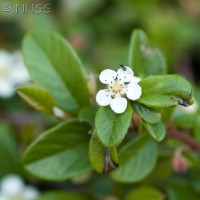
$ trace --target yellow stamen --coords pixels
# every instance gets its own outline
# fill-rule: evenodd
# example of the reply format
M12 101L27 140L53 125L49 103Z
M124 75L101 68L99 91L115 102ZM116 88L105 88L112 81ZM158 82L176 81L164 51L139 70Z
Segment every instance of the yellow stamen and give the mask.
M114 94L115 93L120 93L121 92L123 88L121 84L117 82L114 83L116 84L113 84L111 88Z

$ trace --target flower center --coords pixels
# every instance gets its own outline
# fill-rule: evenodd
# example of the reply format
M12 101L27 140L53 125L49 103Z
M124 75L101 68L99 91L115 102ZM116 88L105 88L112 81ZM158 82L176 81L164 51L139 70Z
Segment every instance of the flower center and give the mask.
M123 89L123 84L116 81L111 87L110 85L110 88L114 94L121 93L121 92Z

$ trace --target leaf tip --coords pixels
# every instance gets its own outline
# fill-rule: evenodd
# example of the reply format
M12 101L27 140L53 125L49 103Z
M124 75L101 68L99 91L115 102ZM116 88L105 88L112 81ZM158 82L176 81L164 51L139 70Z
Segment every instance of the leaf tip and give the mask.
M190 97L188 100L183 99L179 100L181 99L178 100L178 104L185 107L188 107L194 104L195 100L195 98L191 96Z

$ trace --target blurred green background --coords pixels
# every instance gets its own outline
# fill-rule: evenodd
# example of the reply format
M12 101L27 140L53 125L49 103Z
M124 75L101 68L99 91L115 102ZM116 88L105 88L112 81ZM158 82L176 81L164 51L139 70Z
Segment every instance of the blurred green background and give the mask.
M34 28L47 29L58 32L68 40L78 53L88 73L99 73L102 69L109 68L118 68L120 64L127 65L127 55L130 38L132 31L137 28L143 29L151 40L152 44L160 48L166 57L168 68L170 73L179 73L191 81L196 84L200 83L200 0L151 0L146 1L136 0L31 0L27 1L23 0L1 0L0 5L0 49L11 53L20 49L23 37L26 32ZM20 165L20 154L29 143L42 131L56 123L56 120L34 111L23 103L17 95L8 98L0 97L0 144L1 148L0 153L0 178L10 173L17 173L22 175L32 183L37 185L40 189L51 188L60 188L60 185L43 184L31 179L25 174ZM88 190L92 190L97 193L109 195L112 191L111 182L107 177L101 177L97 176L93 182L87 186ZM101 192L99 189L100 185L105 185ZM74 185L66 186L74 189ZM169 159L164 162L169 163ZM117 191L120 186L116 186ZM75 187L75 191L80 189ZM97 180L96 184L92 184ZM121 190L126 187L124 185ZM198 189L199 180L197 185Z
M200 44L200 4L199 0L151 0L147 1L133 0L86 0L82 1L76 0L48 0L43 1L39 0L19 1L14 0L10 1L2 0L0 14L0 42L1 48L5 48L11 50L19 48L24 34L29 30L35 28L50 29L59 32L66 37L78 52L84 62L85 66L89 66L92 70L100 70L101 68L117 66L122 63L126 64L127 60L126 56L131 33L136 28L140 28L144 30L151 39L152 43L160 47L166 56L169 68L173 71L191 71L190 68L198 69L199 64ZM12 9L6 12L3 7L7 3L12 4ZM28 4L28 8L25 13L23 9L24 4ZM43 4L40 7L36 8L37 4ZM192 72L189 73L192 77Z

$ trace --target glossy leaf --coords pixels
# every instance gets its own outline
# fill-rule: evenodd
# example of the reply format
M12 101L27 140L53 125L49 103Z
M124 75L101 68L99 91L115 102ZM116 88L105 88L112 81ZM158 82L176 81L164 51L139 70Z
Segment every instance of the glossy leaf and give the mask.
M135 140L132 140L123 147L122 148L119 152L119 159L120 167L113 172L112 173L112 178L115 180L120 182L131 183L139 181L146 177L153 169L155 166L157 158L157 147L155 143L150 138L146 136L143 136Z
M90 200L92 199L83 194L74 193L70 192L58 191L50 191L52 192L47 192L43 194L35 200L69 200L67 199L72 200Z
M58 106L72 114L77 113L79 108L88 105L89 101L88 91L86 81L84 77L82 64L75 52L65 39L55 33L48 31L35 30L27 34L23 42L23 51L25 62L32 78L34 82L46 88L54 97Z
M128 104L127 108L125 112L121 114L117 114L113 112L110 108L111 107L100 107L96 115L95 122L95 124L97 135L100 140L104 146L110 148L118 146L121 143L125 136L128 130L129 125L130 125L132 114L132 110L130 105Z
M127 200L163 200L165 199L163 194L161 192L154 188L152 187L145 186L137 188L136 188L128 194L128 196L124 199Z
M145 121L149 123L150 123L154 124L159 122L161 119L161 114L148 107L143 105L136 102L131 102L131 105L133 109L136 113L138 115Z
M118 157L117 153L116 148L112 148L110 149L103 146L96 135L96 133L94 133L91 138L90 141L89 149L90 155L90 160L93 167L97 172L102 173L107 173L112 171L118 167Z
M150 76L141 80L139 84L142 88L142 95L138 101L143 104L144 104L149 107L160 108L166 108L178 105L179 104L185 106L189 106L191 102L192 96L192 90L191 86L188 81L187 81L183 78L177 75L157 75L153 76Z
M144 32L140 30L135 30L132 35L131 37L131 41L129 51L129 66L133 66L132 67L134 71L137 76L146 76L150 75L163 74L167 73L167 68L165 59L161 51L157 48L150 46L149 41L149 40Z
M81 123L74 119L65 122L47 131L38 137L35 142L32 143L25 153L23 161L25 169L30 173L38 177L49 180L65 180L72 177L80 175L91 170L88 152L88 142L89 140L88 135L89 127L87 124Z
M23 85L17 88L17 92L20 97L31 106L36 109L42 112L49 113L49 114L53 113L53 107L57 105L56 104L55 101L53 97L45 88L32 84L25 84L27 85Z
M162 122L157 123L155 124L151 124L147 122L143 121L143 124L146 129L155 140L159 142L163 140L165 138L166 132L165 127Z

